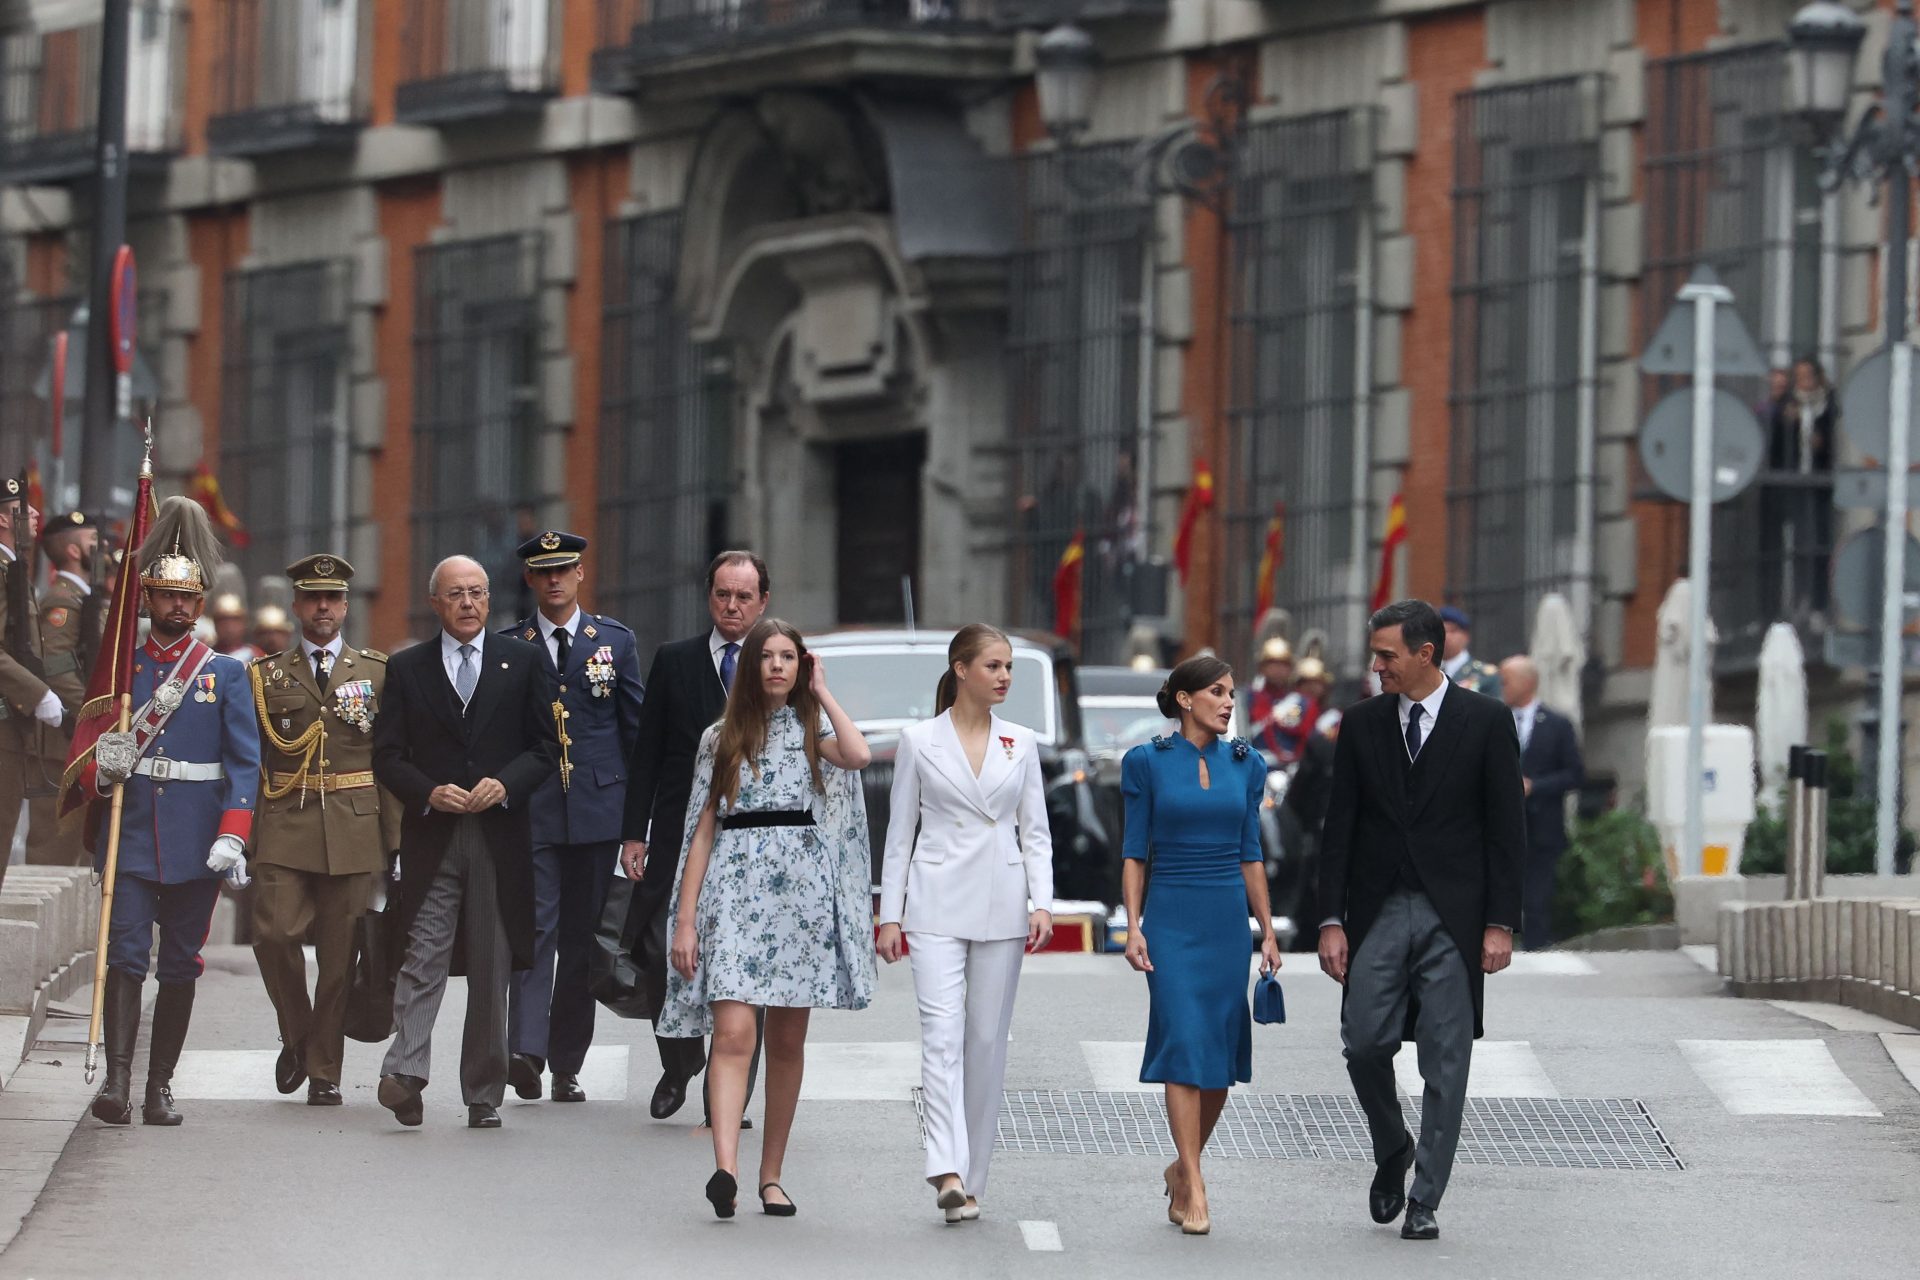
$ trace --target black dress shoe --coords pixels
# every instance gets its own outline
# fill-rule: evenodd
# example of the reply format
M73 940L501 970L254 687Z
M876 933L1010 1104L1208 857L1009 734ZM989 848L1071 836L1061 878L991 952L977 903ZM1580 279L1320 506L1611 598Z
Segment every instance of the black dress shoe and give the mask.
M392 1111L401 1125L410 1127L419 1126L423 1119L423 1106L421 1096L427 1081L411 1075L393 1074L382 1077L377 1093L378 1103Z
M1409 1200L1406 1215L1400 1234L1404 1240L1437 1240L1440 1234L1434 1210L1415 1200Z
M343 1099L337 1084L317 1079L308 1080L307 1106L339 1106L343 1104Z
M666 1074L657 1083L650 1102L650 1115L657 1120L664 1120L674 1115L685 1103L689 1078Z
M532 1055L517 1053L511 1056L508 1069L508 1082L514 1089L518 1097L524 1100L537 1100L542 1096L541 1081L542 1063Z
M481 1103L468 1105L468 1127L475 1129L498 1129L502 1127L502 1122L497 1109L493 1105Z
M1377 1167L1369 1192L1369 1210L1374 1223L1388 1224L1398 1217L1405 1206L1405 1177L1414 1159L1415 1141L1411 1133L1406 1133L1404 1142L1398 1154Z
M283 1044L275 1063L275 1084L279 1093L286 1095L294 1093L309 1077L304 1065L304 1045L299 1043Z
M551 1077L550 1095L552 1100L558 1102L584 1102L587 1097L574 1074L557 1072Z

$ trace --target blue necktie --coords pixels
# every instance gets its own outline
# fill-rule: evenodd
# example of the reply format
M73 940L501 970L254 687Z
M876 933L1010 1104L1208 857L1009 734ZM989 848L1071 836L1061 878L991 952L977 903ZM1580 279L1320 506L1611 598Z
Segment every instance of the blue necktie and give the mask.
M1410 707L1406 736L1406 743L1410 761L1417 759L1422 743L1422 736L1420 724L1424 709L1421 704L1415 703Z
M724 648L720 666L720 677L724 688L730 693L736 671L736 662L739 645L733 642L728 642Z

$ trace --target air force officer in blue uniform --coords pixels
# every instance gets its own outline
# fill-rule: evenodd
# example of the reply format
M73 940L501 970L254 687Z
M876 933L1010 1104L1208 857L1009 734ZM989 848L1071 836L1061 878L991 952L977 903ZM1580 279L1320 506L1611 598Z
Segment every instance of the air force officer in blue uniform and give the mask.
M582 610L578 604L587 539L571 533L546 530L517 547L537 611L503 632L541 647L556 677L559 697L556 728L562 744L562 767L531 799L536 932L533 968L513 975L509 1005L509 1081L523 1100L539 1098L542 1065L550 1065L553 1101L581 1101L586 1097L577 1079L592 1038L596 1004L588 989L589 949L618 857L629 761L635 743L642 692L634 634L620 622Z

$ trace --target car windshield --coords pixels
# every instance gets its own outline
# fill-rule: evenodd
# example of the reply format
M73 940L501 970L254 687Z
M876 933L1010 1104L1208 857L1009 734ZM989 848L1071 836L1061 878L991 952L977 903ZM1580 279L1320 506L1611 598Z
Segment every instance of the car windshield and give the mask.
M864 726L882 722L911 723L933 717L936 685L944 668L944 653L933 650L903 652L828 648L820 650L834 695L855 722ZM1054 742L1057 731L1052 703L1053 687L1047 660L1030 651L1016 651L1012 684L1007 699L997 713L1006 719L1033 730L1043 741Z
M1132 702L1105 701L1099 706L1082 699L1082 716L1088 751L1097 754L1122 754L1132 747L1148 741L1154 736L1171 731L1173 723L1163 716L1151 699Z

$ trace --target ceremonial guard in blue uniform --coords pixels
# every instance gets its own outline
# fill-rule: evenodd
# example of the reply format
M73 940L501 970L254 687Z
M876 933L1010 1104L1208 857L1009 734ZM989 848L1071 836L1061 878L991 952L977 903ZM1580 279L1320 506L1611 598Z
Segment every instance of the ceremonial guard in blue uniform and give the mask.
M260 745L245 665L193 639L192 629L219 561L218 546L203 508L188 499L169 499L136 555L152 628L147 641L134 653L131 679L132 731L102 733L80 765L79 782L100 798L110 794L113 782L125 782L110 923L105 1008L106 1082L91 1111L110 1125L131 1123L130 1075L155 927L159 927L158 987L142 1118L147 1125L181 1124L169 1086L188 1028L202 954L222 877L239 887L247 883L243 849L251 834L260 765ZM97 867L104 864L107 841L103 831L94 842Z
M583 611L578 603L586 538L560 531L544 531L517 547L537 611L502 632L542 648L559 686L555 725L561 745L561 768L531 798L536 946L531 969L515 973L509 992L509 1081L523 1100L540 1097L542 1066L550 1066L553 1101L584 1101L578 1075L591 1042L596 1004L588 988L589 951L618 856L629 760L635 744L642 693L634 633L617 620Z

